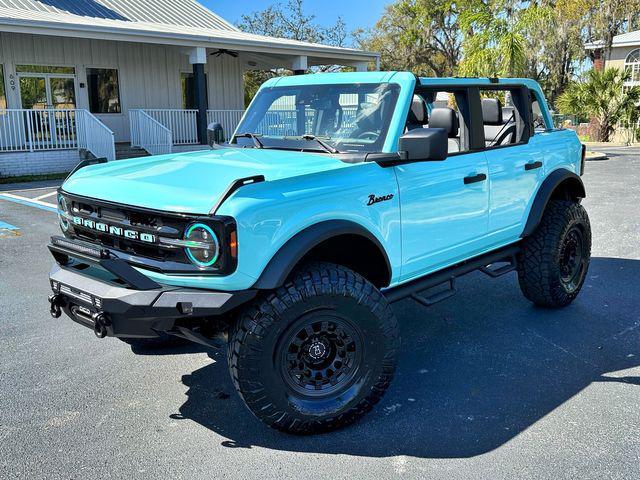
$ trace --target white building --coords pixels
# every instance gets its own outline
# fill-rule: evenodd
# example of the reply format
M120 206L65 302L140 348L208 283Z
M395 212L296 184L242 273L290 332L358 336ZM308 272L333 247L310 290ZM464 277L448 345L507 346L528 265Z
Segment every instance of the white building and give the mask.
M243 72L252 69L286 68L301 72L314 65L347 65L363 71L372 62L377 65L379 57L374 53L249 34L243 32L193 0L0 0L0 176L67 171L78 161L80 150L111 159L116 157L115 143L126 142L154 154L187 148L192 149L206 142L206 124L212 121L222 122L226 132L232 131L244 110Z

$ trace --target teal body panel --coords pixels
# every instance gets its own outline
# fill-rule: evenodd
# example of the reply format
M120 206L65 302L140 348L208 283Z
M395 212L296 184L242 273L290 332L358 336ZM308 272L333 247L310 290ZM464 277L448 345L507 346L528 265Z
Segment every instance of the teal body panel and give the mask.
M89 166L80 170L64 183L63 189L70 193L127 205L131 205L164 211L199 214L208 214L226 188L236 179L261 174L269 181L349 167L350 165L327 155L286 151L227 148L216 150L191 152L117 161Z
M392 268L391 287L519 240L537 192L545 177L560 167L579 174L582 145L573 131L551 130L551 117L538 84L528 79L508 79L499 82L523 84L534 90L541 101L541 109L549 130L535 133L527 144L456 155L440 162L417 162L385 168L373 162L347 163L327 154L274 150L226 148L113 162L83 168L64 183L63 189L70 193L126 205L132 205L164 211L207 215L233 179L264 174L266 181L242 187L223 203L217 213L234 217L238 228L238 265L235 272L227 276L197 275L168 275L141 269L144 274L162 284L217 290L233 291L252 287L270 260L287 241L306 228L323 221L344 220L356 223L374 235L384 247ZM395 152L407 118L417 80L410 72L329 74L286 77L269 80L262 88L294 85L391 82L400 85L400 93L383 152ZM421 85L491 84L490 79L420 78ZM481 173L487 174L487 181L465 185L463 178ZM367 206L369 195L381 196L394 195L390 200ZM525 171L524 164L541 160L543 168Z
M489 193L487 182L481 182L468 185L464 185L464 177L480 174L488 175L488 167L484 151L454 156L444 161L410 163L396 167L400 193L403 247L403 262L401 280L409 280L421 275L426 271L448 263L453 256L469 256L482 247L488 229Z

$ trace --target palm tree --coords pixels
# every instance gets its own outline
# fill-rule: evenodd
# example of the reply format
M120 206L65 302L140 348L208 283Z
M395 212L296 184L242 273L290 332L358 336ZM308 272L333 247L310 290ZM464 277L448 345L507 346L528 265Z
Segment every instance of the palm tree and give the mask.
M561 113L566 114L583 115L587 114L599 123L599 141L608 142L617 124L625 121L626 117L633 115L640 102L640 87L636 86L628 87L624 84L631 79L631 72L627 70L620 70L613 67L602 70L593 69L588 72L584 81L571 83L558 99L558 107Z

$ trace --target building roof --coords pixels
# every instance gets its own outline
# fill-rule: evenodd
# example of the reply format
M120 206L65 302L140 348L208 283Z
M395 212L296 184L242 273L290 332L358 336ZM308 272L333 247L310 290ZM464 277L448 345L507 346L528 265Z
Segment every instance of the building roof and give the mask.
M51 14L70 14L91 19L105 19L125 21L177 25L225 30L237 30L237 28L212 12L194 0L0 0L0 7Z
M640 30L638 30L614 36L612 44L612 48L613 47L640 46ZM585 48L592 50L600 48L604 46L604 42L600 41L585 44Z
M127 41L193 47L217 48L273 54L304 55L314 59L327 59L327 64L333 63L344 58L354 62L376 60L380 57L377 53L252 34L241 31L200 5L194 0L0 0L0 30L20 33ZM208 23L204 27L199 23Z

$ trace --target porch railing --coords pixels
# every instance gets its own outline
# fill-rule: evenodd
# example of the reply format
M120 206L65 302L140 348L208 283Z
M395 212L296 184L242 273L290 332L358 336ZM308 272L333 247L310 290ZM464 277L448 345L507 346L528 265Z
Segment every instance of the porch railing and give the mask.
M237 127L245 111L243 110L207 110L207 124L216 123L220 123L223 128L225 136L225 140L229 140Z
M173 145L186 145L198 143L197 126L197 110L191 109L144 109L143 111L155 120L171 131Z
M0 152L40 151L74 149L85 148L98 157L115 158L113 133L88 111L80 109L0 109Z
M0 113L0 151L33 151L71 149L77 148L77 133L76 116L77 110L68 109L62 110L44 109L40 110L20 109L2 109Z
M110 161L116 160L115 148L114 133L96 117L87 110L79 110L76 112L78 148L88 150L94 155L99 158L103 157Z
M131 133L131 145L142 148L152 155L158 155L171 153L173 143L172 132L166 127L143 110L129 110Z

